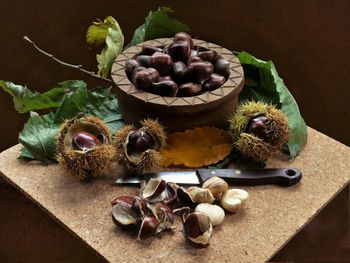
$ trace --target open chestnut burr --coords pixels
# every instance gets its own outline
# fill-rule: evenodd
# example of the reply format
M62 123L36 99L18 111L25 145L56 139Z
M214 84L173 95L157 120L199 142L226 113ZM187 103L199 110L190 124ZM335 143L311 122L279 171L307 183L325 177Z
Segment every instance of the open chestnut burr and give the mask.
M147 59L158 56L166 66L168 58L158 53L160 48L167 47L174 42L174 38L162 38L144 42L124 50L117 58L112 67L111 75L117 87L117 94L120 111L126 123L138 123L138 120L147 117L156 118L166 127L169 132L181 131L195 127L210 126L221 128L225 126L227 118L234 112L238 103L239 94L243 87L244 76L242 67L238 59L231 51L212 43L201 40L193 39L194 51L189 56L201 54L202 59L210 59L214 69L204 68L207 63L197 63L201 60L191 60L197 68L190 67L192 72L198 74L196 79L186 79L186 71L188 67L188 61L182 61L186 66L185 70L182 64L173 59L176 75L168 74L165 70L159 74L159 78L150 89L144 90L137 87L130 80L130 70L136 69L139 63L135 59L138 54L144 54L143 47L147 46ZM218 63L221 68L217 71L213 62L223 59ZM216 77L224 73L223 79ZM197 83L189 85L181 86L188 83ZM134 58L129 64L125 62ZM199 92L197 85L202 86ZM150 50L150 45L155 49ZM178 41L185 41L180 38ZM171 67L170 71L175 70ZM146 61L145 64L151 63ZM222 85L223 80L226 80ZM214 51L205 53L207 51Z

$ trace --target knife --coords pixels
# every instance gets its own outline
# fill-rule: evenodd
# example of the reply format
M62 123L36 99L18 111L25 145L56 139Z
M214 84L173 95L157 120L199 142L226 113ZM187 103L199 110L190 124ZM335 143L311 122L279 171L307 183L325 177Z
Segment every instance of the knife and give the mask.
M126 185L139 184L141 181L153 178L162 179L168 182L172 182L181 185L201 185L206 180L214 176L217 176L225 180L228 184L239 185L256 185L275 184L283 186L290 186L299 182L302 178L302 174L300 170L296 168L262 168L260 169L200 169L193 171L171 171L151 173L143 175L131 175L126 177L118 178L114 183L118 185Z

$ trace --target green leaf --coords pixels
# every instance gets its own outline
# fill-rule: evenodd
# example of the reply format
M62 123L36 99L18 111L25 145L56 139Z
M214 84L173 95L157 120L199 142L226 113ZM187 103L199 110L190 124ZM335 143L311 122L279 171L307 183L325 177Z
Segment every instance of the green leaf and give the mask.
M125 48L138 44L147 40L158 38L171 37L175 35L176 33L184 31L189 31L189 29L186 25L175 19L169 18L168 14L174 11L168 7L161 7L156 11L151 11L145 19L145 23L137 28L134 33L132 40L130 42Z
M17 158L21 159L30 160L35 160L35 157L31 154L32 153L25 148L23 146L20 151L20 156Z
M51 108L58 107L64 95L69 92L73 92L82 85L85 83L81 81L66 81L61 83L56 87L44 93L34 92L31 91L25 86L18 85L11 82L4 81L0 80L0 87L5 91L9 93L13 98L14 105L16 110L20 113L25 113L30 111L46 109Z
M24 149L21 153L20 157L24 158L35 159L39 160L46 164L55 161L56 146L56 142L55 137L59 129L59 125L54 122L54 113L50 113L42 116L38 115L32 115L24 126L23 131L19 135L19 142L23 145Z
M240 52L238 57L243 67L245 76L245 85L243 90L240 95L240 101L249 100L260 100L274 104L287 116L291 130L291 132L288 143L283 147L284 151L292 157L295 157L299 152L307 140L307 126L300 113L297 103L285 85L283 81L279 76L277 71L272 61L264 61L256 58L246 52Z
M79 114L92 115L96 116L106 122L110 129L113 134L116 131L124 125L121 115L119 111L117 99L115 95L108 89L102 88L98 88L93 91L91 91L84 87L78 91L72 94L68 94L67 93L60 106L57 110L55 114L54 121L56 123L62 123L64 120L73 118Z
M117 56L121 53L124 43L124 37L121 29L118 23L112 16L108 16L103 22L99 20L89 27L86 37L87 43L93 45L99 45L105 42L107 46L102 49L101 54L97 54L98 68L98 74L103 77L107 77L110 71L112 65Z

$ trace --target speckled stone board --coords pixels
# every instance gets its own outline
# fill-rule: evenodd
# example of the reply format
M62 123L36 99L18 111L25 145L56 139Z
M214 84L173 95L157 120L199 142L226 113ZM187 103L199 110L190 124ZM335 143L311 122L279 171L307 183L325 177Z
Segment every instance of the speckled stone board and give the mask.
M196 249L191 247L185 242L181 232L181 222L177 219L176 228L173 234L165 233L160 237L153 237L140 242L136 242L136 236L115 226L111 219L111 208L110 201L115 197L122 194L137 194L138 188L132 187L122 187L112 186L114 178L120 175L116 169L114 176L100 180L96 180L89 183L81 183L65 176L60 168L56 165L44 166L36 162L27 163L17 159L21 147L18 145L0 153L0 170L5 178L18 188L66 228L78 236L98 253L111 262L171 262L265 262L275 253L292 237L326 204L350 181L350 148L314 130L309 128L309 139L307 144L300 155L292 161L287 161L276 157L268 161L268 167L296 167L301 169L303 173L303 179L299 184L288 188L273 186L241 187L250 193L250 199L245 210L239 213L227 215L223 224L215 228L209 248L203 249Z

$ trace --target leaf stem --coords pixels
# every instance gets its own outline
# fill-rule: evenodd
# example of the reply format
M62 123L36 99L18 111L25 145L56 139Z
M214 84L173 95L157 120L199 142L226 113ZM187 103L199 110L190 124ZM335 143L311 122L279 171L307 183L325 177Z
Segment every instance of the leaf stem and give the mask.
M96 78L106 81L110 83L113 83L111 79L102 77L96 74L92 71L90 71L83 69L82 65L76 65L65 62L60 60L53 55L45 51L40 48L30 39L26 36L24 36L23 39L33 45L34 48L41 53L49 57L58 63L64 66L70 67L71 68L76 69L93 77Z

